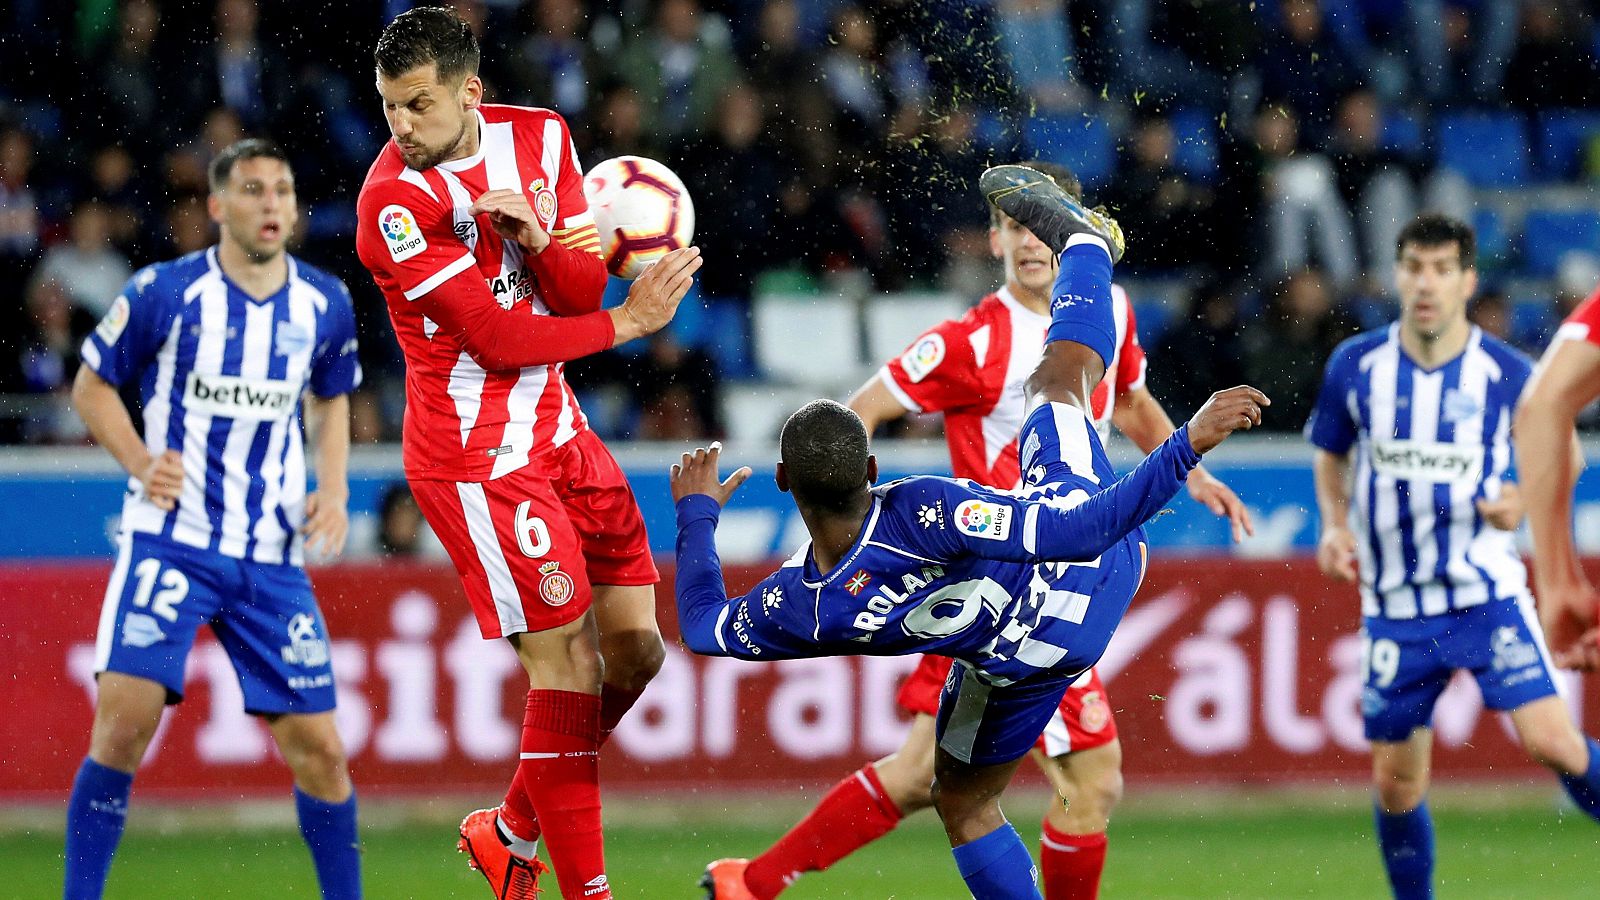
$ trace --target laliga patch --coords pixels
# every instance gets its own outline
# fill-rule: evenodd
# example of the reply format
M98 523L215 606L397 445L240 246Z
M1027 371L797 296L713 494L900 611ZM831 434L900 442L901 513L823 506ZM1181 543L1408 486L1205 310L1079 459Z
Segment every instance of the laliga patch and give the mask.
M551 561L540 566L541 578L539 589L540 597L551 607L560 607L569 602L575 594L575 585L571 577L559 569L559 563Z
M95 333L107 345L113 344L120 338L130 318L131 310L129 302L125 296L119 295L105 315L95 328Z
M942 335L935 333L924 336L901 356L902 367L912 383L918 383L926 378L945 358L946 348Z
M958 506L955 513L955 523L962 532L980 538L994 540L1007 540L1010 531L1012 518L1012 509L1001 504L975 500L966 500Z
M378 224L386 245L394 262L401 262L416 256L427 248L427 243L421 232L414 216L408 208L395 204L383 207L378 216Z

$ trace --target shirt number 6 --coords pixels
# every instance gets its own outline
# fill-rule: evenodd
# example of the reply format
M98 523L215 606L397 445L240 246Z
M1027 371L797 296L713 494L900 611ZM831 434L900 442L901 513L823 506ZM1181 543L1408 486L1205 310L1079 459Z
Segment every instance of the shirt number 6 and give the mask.
M531 500L521 502L516 510L514 529L521 553L530 558L541 558L553 548L548 528L543 518L528 515L531 504Z

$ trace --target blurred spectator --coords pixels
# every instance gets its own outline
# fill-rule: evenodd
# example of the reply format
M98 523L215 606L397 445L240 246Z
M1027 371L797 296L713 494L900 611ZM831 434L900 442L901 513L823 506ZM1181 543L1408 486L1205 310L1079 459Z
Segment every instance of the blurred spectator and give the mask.
M352 444L373 444L386 440L381 403L375 391L367 386L350 393L351 420L350 425Z
M1162 20L1168 6L1178 6L1157 0L1109 0L1098 4L1097 40L1079 41L1079 49L1101 57L1091 66L1107 75L1119 101L1140 103L1144 98L1161 104L1181 103L1211 110L1222 110L1228 102L1228 80L1225 73L1196 64L1196 57L1185 53L1180 42L1184 39L1180 28L1171 28ZM1235 0L1191 0L1206 11L1193 15L1183 27L1191 29L1187 38L1191 43L1220 49L1233 45L1240 37L1228 34L1241 25L1248 29L1248 16L1239 17Z
M132 273L128 260L111 244L111 217L106 205L90 199L74 206L69 217L69 241L51 246L44 254L35 273L35 279L55 282L66 292L73 304L85 310L97 319L107 311Z
M1507 104L1529 110L1594 106L1600 97L1595 81L1600 78L1593 41L1574 40L1572 36L1592 34L1594 24L1587 12L1571 0L1542 0L1523 5L1521 34L1505 71L1503 94Z
M139 171L131 154L121 144L110 144L96 149L87 168L85 183L79 189L80 195L99 201L105 210L110 238L119 251L140 263L150 260L155 248L148 232L147 219L151 217L148 184L138 179Z
M832 126L823 124L831 111L819 90L821 78L818 57L812 48L802 44L800 37L800 12L797 0L769 0L762 7L755 39L744 55L750 82L762 95L765 113L778 144L794 148L791 152L799 152L802 141L824 138Z
M1129 255L1130 270L1184 268L1206 261L1211 241L1206 223L1210 221L1215 198L1210 188L1189 178L1175 166L1176 138L1170 121L1163 115L1151 113L1141 117L1133 127L1106 198L1124 229L1137 240L1138 253Z
M1429 102L1455 104L1473 101L1488 103L1496 100L1519 31L1519 8L1537 7L1545 1L1525 2L1521 0L1410 0L1400 5L1408 19L1406 54L1415 62L1422 95Z
M161 28L161 10L153 0L125 0L121 7L116 35L109 51L96 54L87 86L86 105L71 119L90 138L111 134L121 137L141 156L150 156L192 119L193 108L183 102L172 103L167 92L170 86L163 60L157 59L157 41Z
M27 324L20 343L19 364L23 390L30 394L48 395L33 414L25 427L24 438L33 443L52 443L82 439L83 431L81 423L74 426L68 394L78 366L78 347L94 323L93 318L74 305L63 286L51 280L39 280L29 287L26 298Z
M619 75L640 95L647 126L652 132L671 139L703 130L710 121L716 101L739 75L731 54L730 38L720 18L705 15L698 0L660 0L652 27L623 48L615 63Z
M1327 33L1321 0L1282 0L1278 27L1271 35L1267 52L1262 56L1262 98L1269 103L1285 105L1294 111L1301 127L1312 142L1319 143L1329 135L1335 108L1344 95L1360 85L1360 74L1345 49Z
M1255 142L1261 154L1263 202L1270 242L1268 254L1264 262L1266 274L1275 277L1309 266L1314 258L1342 286L1352 285L1358 273L1353 218L1340 195L1332 164L1322 154L1299 151L1298 122L1285 107L1263 106L1255 118Z
M1190 315L1179 319L1157 340L1150 370L1151 390L1174 415L1188 415L1198 410L1219 386L1247 383L1241 329L1239 287L1219 279L1213 279L1202 284L1193 295Z
M22 257L33 253L39 244L41 227L38 202L29 183L35 158L33 141L28 133L19 128L11 127L0 130L0 257Z
M168 249L160 255L164 258L186 255L209 247L216 239L214 226L210 218L205 199L201 195L187 194L173 201L167 212L166 225Z
M705 352L681 346L669 333L659 332L649 340L647 352L628 367L629 384L639 413L638 425L633 436L637 439L680 441L722 437L725 433L721 416L721 391L715 363Z
M424 520L408 485L403 481L397 481L386 487L380 497L378 513L377 543L381 554L392 556L416 556L421 554L424 525Z
M1470 321L1489 335L1509 343L1514 342L1511 304L1504 292L1499 290L1484 290L1470 301L1468 315Z
M717 265L705 267L699 277L700 291L708 297L750 299L754 276L768 265L768 234L779 203L773 188L789 168L778 152L764 137L764 119L760 95L747 84L735 83L719 102L713 132L682 144L673 155L673 168L682 175L698 208L715 214L713 227L699 229L696 241L709 259L717 260Z
M1263 426L1270 430L1289 431L1302 429L1315 402L1323 363L1340 342L1356 333L1359 328L1347 311L1338 306L1328 278L1320 271L1308 268L1296 271L1281 281L1261 314L1252 318L1241 332L1247 381L1267 394L1274 402L1263 412Z
M589 165L610 158L626 155L633 155L659 159L663 157L663 149L652 134L645 129L646 114L640 94L628 84L616 83L609 87L601 96L597 106L594 127L589 130L589 145L585 147L584 158L589 159Z
M237 115L225 106L213 109L204 116L199 133L193 140L168 152L164 158L168 188L175 191L202 194L209 192L208 165L218 152L245 137L245 130Z
M589 109L589 87L599 65L592 57L584 34L587 13L581 0L535 0L524 6L524 19L529 20L526 35L510 49L501 79L505 103L554 108L570 121L582 121Z
M860 7L847 3L834 12L828 49L821 63L825 91L842 117L844 143L865 143L871 135L884 133L895 103L883 65L882 53L874 23Z
M974 111L968 106L958 106L931 120L920 107L906 106L896 115L884 156L881 189L875 192L886 220L891 251L876 268L881 288L899 289L908 281L929 287L944 267L950 252L963 245L987 259L988 210L973 195L973 185L985 166L973 147ZM906 190L907 185L925 186L924 190Z
M1420 167L1400 153L1382 144L1382 121L1377 95L1370 90L1358 90L1346 96L1340 103L1329 151L1340 193L1348 209L1354 210L1361 229L1362 264L1366 273L1387 284L1386 274L1393 261L1399 232L1424 208L1465 219L1471 215L1471 189L1459 174L1440 168L1421 178L1424 182L1419 191Z
M1081 106L1087 99L1086 92L1075 78L1074 61L1077 53L1065 0L1000 0L996 5L998 26L1019 88L1033 108L1045 111L1057 111Z
M259 40L257 4L252 0L217 0L214 16L216 38L213 52L200 59L201 65L209 69L203 76L190 79L189 83L206 93L194 99L209 106L219 103L234 113L246 129L260 131L268 125L273 106L268 97L269 87L281 87L285 83L282 74L273 71L278 61L278 55L268 53Z

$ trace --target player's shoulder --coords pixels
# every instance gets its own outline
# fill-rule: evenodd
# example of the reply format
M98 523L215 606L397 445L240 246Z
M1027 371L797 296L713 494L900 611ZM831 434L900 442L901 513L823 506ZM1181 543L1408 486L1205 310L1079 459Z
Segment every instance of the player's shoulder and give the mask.
M1356 334L1340 342L1330 355L1328 367L1359 366L1362 360L1394 339L1396 326L1391 325Z
M349 303L349 292L342 279L297 256L290 256L294 264L296 277L319 293L330 299L345 303Z
M129 280L129 292L145 296L176 292L180 294L196 281L212 273L216 267L211 247L168 260L155 262L136 271Z
M376 217L382 210L391 205L414 206L426 206L440 202L438 196L423 174L407 167L392 142L388 142L370 168L358 195L358 218Z
M1566 318L1563 322L1563 330L1571 333L1569 326L1576 326L1582 328L1582 333L1574 336L1591 339L1600 328L1600 287L1596 291L1579 304Z
M1481 330L1480 348L1500 369L1503 374L1524 380L1531 375L1535 363L1526 353L1503 340Z
M966 336L977 332L986 327L992 327L1002 321L1009 321L1012 311L998 291L985 295L976 303L957 316L943 320L932 329L946 334Z

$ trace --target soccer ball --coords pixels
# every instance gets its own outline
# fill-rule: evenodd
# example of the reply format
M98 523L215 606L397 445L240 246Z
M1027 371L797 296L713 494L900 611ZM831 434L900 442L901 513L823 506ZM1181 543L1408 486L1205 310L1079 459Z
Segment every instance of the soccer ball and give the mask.
M692 238L695 219L693 203L683 183L668 167L652 159L633 156L621 156L598 163L585 175L584 184L599 235L602 253L609 271L620 278L632 279L671 250L687 247Z

